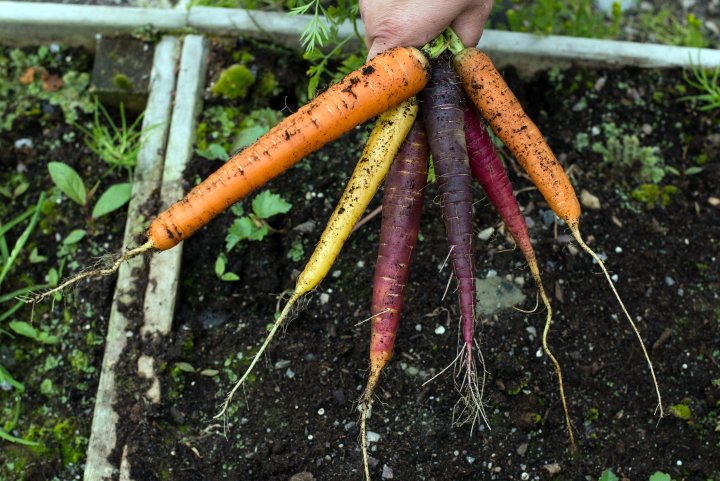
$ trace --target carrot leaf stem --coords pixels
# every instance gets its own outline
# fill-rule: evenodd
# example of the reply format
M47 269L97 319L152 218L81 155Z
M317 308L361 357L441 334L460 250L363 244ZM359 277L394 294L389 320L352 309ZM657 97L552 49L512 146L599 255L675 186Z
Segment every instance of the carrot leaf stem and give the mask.
M443 33L447 48L455 55L464 49L465 47L461 40L452 28L448 27Z
M434 39L424 45L420 50L427 55L431 59L439 57L448 47L447 39L445 37L443 32Z

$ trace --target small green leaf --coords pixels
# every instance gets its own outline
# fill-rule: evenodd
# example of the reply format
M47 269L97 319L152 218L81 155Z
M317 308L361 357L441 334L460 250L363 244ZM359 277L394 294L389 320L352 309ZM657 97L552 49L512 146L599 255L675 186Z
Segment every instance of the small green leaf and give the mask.
M176 361L175 366L182 371L190 373L194 373L195 371L194 367L190 364L186 362L177 362Z
M87 231L80 229L75 229L69 233L67 237L63 241L63 245L72 245L77 243L85 237Z
M693 166L685 170L685 175L695 175L700 173L703 171L703 167Z
M233 204L230 209L233 214L237 217L243 216L244 214L244 208L242 204L243 203L238 202L238 203Z
M259 241L263 239L269 232L269 228L267 224L263 223L259 228L253 222L254 229L248 237L248 240Z
M221 276L221 280L224 281L228 282L232 282L240 280L240 278L237 274L230 272L226 272Z
M228 230L226 237L226 251L228 252L232 250L238 242L250 238L251 235L257 228L251 219L247 217L242 217L235 220Z
M12 331L13 331L17 334L33 339L37 339L38 335L37 330L33 326L28 323L24 321L11 321L8 325Z
M59 342L59 338L57 336L49 334L47 331L41 330L38 333L37 341L44 344L48 344L50 345L55 344Z
M87 197L85 186L79 174L70 166L61 162L50 162L48 165L48 170L52 179L56 186L72 200L82 206L85 205Z
M21 393L24 392L24 385L13 378L7 370L0 364L0 385L5 384L12 386L16 390Z
M670 412L676 417L683 420L689 420L693 418L692 412L690 408L687 404L677 404L670 407Z
M253 212L262 219L267 219L277 214L286 213L291 209L292 205L286 201L280 196L269 191L263 191L255 197L252 203Z
M47 256L43 256L39 254L37 247L36 247L34 248L33 248L29 256L29 260L31 264L41 263L47 261Z
M196 154L206 159L211 160L226 160L229 156L227 152L223 146L219 144L215 143L209 144L207 149L196 149Z
M650 476L649 481L672 481L671 476L662 472L658 471L656 472Z
M16 198L26 192L30 185L28 182L21 182L21 183L17 185L13 191L13 195L12 196Z
M221 276L225 273L226 265L226 261L225 256L221 254L217 257L214 268L215 272L218 277L223 277Z
M92 213L92 218L97 218L105 215L121 207L129 201L131 196L132 187L131 183L119 183L111 186L101 195L94 207Z
M608 470L603 471L601 475L598 479L598 481L619 481L619 479L614 473L612 470L608 469Z
M49 396L53 395L55 391L54 388L53 383L51 379L44 379L41 384L40 387L40 392L45 395Z
M219 371L215 369L205 369L201 371L200 374L204 376L213 377L220 373L219 372Z
M254 143L257 139L268 131L270 127L263 125L256 125L241 130L236 137L232 147L235 150L239 150L244 148Z
M59 274L57 270L53 267L54 268L50 268L46 276L47 283L52 287L54 287L58 285L59 278Z

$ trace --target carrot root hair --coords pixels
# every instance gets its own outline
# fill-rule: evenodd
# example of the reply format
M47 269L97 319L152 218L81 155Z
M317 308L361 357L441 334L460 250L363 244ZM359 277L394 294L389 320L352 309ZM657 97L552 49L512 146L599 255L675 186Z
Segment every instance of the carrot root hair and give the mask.
M568 408L564 387L563 377L561 367L559 362L549 348L548 337L552 322L552 310L550 302L541 279L537 262L534 258L527 260L533 278L534 278L540 297L545 307L547 312L545 324L542 335L542 344L543 350L554 366L558 382L558 387L564 414L567 431L572 451L575 452L577 448Z
M568 226L573 236L582 249L591 256L600 267L607 280L608 283L631 327L638 340L651 375L655 390L658 403L655 412L659 412L660 419L665 416L660 389L652 362L644 342L637 326L630 315L624 304L604 263L599 257L584 241L579 231L579 225L571 222Z
M111 258L107 263L103 262L106 266L95 269L85 270L75 275L70 277L54 288L19 298L23 302L35 304L50 296L67 288L86 278L97 277L103 277L117 272L121 265L125 262L133 258L146 253L155 249L153 242L148 240L146 243L133 249L128 250L114 259Z
M482 419L485 425L490 429L490 424L485 411L484 391L486 383L487 373L484 359L480 347L476 342L474 347L477 355L473 354L466 344L461 346L462 350L456 359L458 362L456 376L460 381L456 383L456 387L461 396L456 403L453 409L453 422L459 426L469 424L471 435L478 420Z
M279 316L274 322L266 338L243 375L236 383L227 395L222 405L221 409L214 417L214 419L222 418L227 420L227 414L228 408L236 392L245 381L267 348L277 332L284 324L291 315L294 307L298 300L303 296L304 292L295 291L291 296L285 305Z

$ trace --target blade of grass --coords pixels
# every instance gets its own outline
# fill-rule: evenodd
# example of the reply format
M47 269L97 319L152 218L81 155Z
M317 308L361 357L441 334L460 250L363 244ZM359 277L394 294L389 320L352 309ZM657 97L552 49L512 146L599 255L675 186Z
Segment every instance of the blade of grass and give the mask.
M45 199L45 194L43 191L40 195L32 217L29 223L21 235L17 240L13 248L5 262L2 270L0 273L0 286L1 286L6 276L25 245L36 225L38 221L42 204Z

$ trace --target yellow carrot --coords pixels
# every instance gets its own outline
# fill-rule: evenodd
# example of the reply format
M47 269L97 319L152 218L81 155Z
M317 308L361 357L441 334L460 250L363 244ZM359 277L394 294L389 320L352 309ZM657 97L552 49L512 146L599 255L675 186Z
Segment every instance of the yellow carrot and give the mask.
M411 128L417 115L418 105L414 96L380 116L371 134L360 159L312 255L305 268L298 278L293 293L246 371L227 396L221 411L216 417L223 416L235 392L248 376L278 330L287 318L293 306L302 296L315 288L327 274L356 223L363 213L385 177L401 145Z

